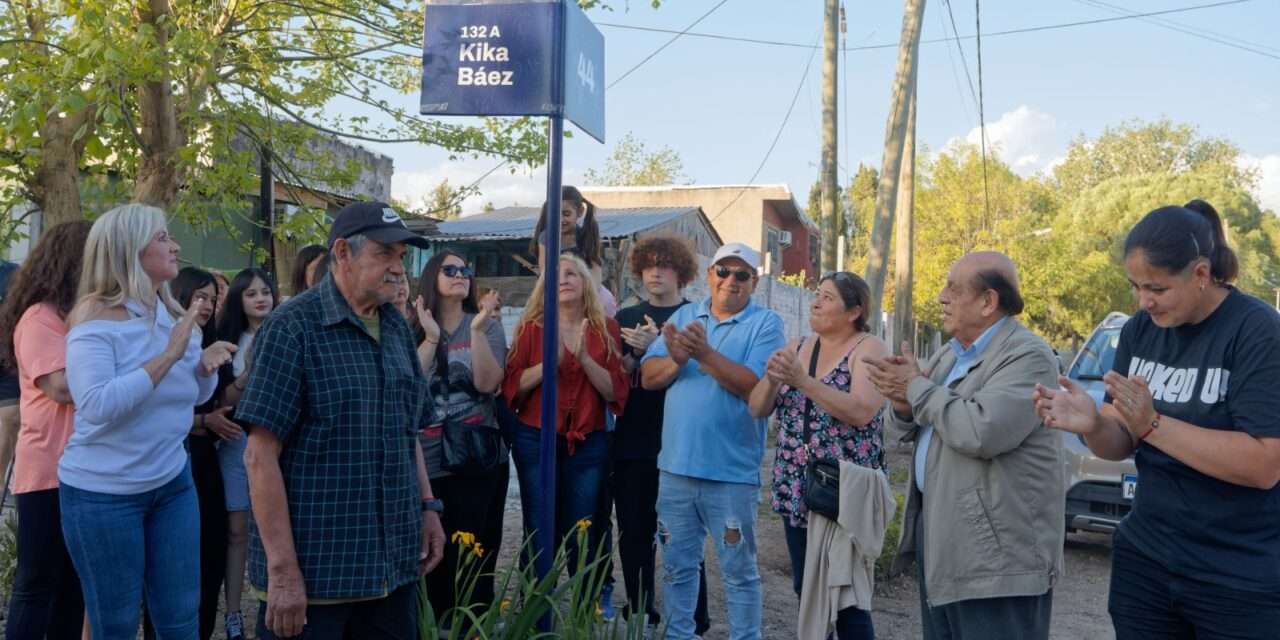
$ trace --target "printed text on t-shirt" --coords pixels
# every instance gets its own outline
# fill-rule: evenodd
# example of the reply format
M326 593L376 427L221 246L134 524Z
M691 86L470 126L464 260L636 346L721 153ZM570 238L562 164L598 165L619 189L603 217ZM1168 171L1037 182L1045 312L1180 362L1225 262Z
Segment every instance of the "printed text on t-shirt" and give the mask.
M1230 371L1220 368L1210 368L1202 379L1199 367L1175 368L1133 356L1130 361L1128 377L1140 376L1147 380L1153 399L1167 403L1184 404L1192 400L1195 393L1197 382L1204 382L1200 388L1199 399L1203 404L1212 405L1225 400L1227 395Z

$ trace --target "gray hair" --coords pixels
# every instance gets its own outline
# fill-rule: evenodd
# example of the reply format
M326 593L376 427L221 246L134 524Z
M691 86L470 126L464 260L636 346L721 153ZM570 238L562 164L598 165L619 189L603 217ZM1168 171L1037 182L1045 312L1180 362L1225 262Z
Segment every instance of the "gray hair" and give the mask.
M359 233L345 238L353 256L359 254L360 252L368 242L369 238L364 233ZM336 249L336 241L335 248L330 250L331 256L331 262L336 263L337 258Z

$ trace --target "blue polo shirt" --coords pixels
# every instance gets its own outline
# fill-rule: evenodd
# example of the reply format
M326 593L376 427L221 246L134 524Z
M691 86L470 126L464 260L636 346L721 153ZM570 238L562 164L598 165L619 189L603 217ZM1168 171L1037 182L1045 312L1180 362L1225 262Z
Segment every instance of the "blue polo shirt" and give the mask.
M746 402L723 387L690 358L666 392L662 444L657 468L668 473L708 480L759 485L767 430L767 418L754 418L749 414ZM700 303L684 305L667 320L680 330L695 322L703 323L710 346L729 359L747 367L758 376L763 376L769 358L785 344L784 325L777 313L751 302L738 314L719 322L711 312L708 300ZM642 362L671 355L661 336L650 348Z

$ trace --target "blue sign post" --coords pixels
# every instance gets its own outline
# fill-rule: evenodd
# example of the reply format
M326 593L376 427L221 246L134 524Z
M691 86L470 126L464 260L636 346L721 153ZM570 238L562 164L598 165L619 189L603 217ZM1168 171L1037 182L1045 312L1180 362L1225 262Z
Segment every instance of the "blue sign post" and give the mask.
M573 0L514 0L494 2L483 0L430 0L426 3L421 104L422 115L536 115L549 117L549 149L547 167L547 212L544 281L543 363L558 362L559 340L557 295L560 246L560 229L564 126L565 117L602 143L605 135L604 38ZM535 566L540 578L549 572L555 555L557 386L554 374L543 378L541 401L540 465L542 489L550 506L536 523Z

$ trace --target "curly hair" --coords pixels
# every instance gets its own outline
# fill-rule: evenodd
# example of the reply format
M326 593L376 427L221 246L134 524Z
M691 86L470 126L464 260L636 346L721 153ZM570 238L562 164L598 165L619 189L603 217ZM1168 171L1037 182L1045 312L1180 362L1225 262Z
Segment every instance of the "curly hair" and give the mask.
M45 232L32 252L15 275L0 310L0 335L10 338L0 342L0 359L6 368L16 368L16 359L11 337L20 319L29 308L40 303L52 304L65 319L75 305L87 240L92 224L88 221L73 221L56 225Z
M654 267L667 267L674 270L681 288L685 287L697 277L698 262L688 242L675 236L667 235L658 235L643 239L633 247L630 259L631 274L638 280L642 280L644 270Z

